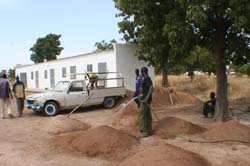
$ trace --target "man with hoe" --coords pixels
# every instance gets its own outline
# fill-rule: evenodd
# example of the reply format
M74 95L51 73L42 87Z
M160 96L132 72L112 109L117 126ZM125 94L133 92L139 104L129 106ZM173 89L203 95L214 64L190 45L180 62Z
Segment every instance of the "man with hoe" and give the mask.
M141 87L140 104L139 123L140 134L139 136L140 138L147 137L151 135L152 135L152 125L151 106L153 89L153 83L151 79L148 74L148 71L147 67L143 67L142 69L141 67L141 73L143 77L143 79Z

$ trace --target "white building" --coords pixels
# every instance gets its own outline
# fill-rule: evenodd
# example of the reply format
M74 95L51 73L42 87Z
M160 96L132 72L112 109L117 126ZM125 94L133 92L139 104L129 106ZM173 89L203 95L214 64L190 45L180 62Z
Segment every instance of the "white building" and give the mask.
M75 75L75 73L96 72L120 72L124 78L124 82L127 89L131 90L135 90L135 74L134 72L136 68L140 68L147 65L144 61L140 61L135 57L136 47L131 44L114 44L114 49L112 50L102 51L84 54L60 59L31 65L21 66L16 67L16 73L25 84L28 89L33 89L42 90L46 89L53 88L57 82L62 80L77 79L82 79L85 77L82 75ZM154 79L154 67L148 67L150 76L153 81ZM119 84L114 82L110 84Z

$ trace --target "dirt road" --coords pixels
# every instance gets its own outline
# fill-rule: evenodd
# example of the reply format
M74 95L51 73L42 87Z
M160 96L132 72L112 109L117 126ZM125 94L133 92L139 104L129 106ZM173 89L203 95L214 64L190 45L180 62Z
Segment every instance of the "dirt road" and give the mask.
M11 119L0 119L0 165L7 166L38 166L42 165L53 166L66 166L70 165L79 166L114 166L119 165L120 162L97 156L95 157L88 157L85 155L76 151L61 151L57 149L54 149L52 141L53 139L55 142L55 136L48 133L45 127L49 121L51 117L45 117L40 114L35 113L30 110L24 109L24 117ZM185 150L185 154L189 152L198 156L205 160L210 164L216 166L220 166L224 165L231 166L235 166L250 165L250 147L244 144L195 144L176 139L162 139L155 135L147 138L140 139L140 145L137 152L142 151L146 148L155 147L149 150L156 150L159 145L168 144L179 148L176 152L180 150ZM208 129L218 125L210 120L202 118L199 112L200 106L192 106L180 106L157 108L157 115L161 118L167 116L177 117L194 123ZM75 114L73 114L73 117L85 123L89 124L93 128L103 125L119 128L111 125L110 119L114 114L114 110L106 110L99 107L94 107L92 108L86 108L79 111ZM70 111L65 111L60 114L65 115ZM17 115L15 106L14 108L14 115ZM132 158L127 161L131 162ZM13 107L15 104L13 99L13 101ZM172 154L170 150L168 154Z

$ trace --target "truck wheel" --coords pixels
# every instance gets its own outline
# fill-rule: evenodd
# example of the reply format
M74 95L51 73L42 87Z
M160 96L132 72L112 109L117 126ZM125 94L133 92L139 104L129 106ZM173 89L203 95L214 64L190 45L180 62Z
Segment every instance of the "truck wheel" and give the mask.
M108 97L104 99L104 103L103 104L105 108L113 108L114 107L116 102L114 98L112 97Z
M44 114L48 116L55 116L58 112L58 107L56 103L54 102L50 102L52 101L48 102L47 102L44 108Z

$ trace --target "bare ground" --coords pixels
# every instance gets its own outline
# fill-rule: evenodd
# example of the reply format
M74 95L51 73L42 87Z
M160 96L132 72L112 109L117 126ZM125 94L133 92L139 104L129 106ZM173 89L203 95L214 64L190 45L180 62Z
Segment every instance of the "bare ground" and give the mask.
M48 133L47 125L50 121L51 117L45 117L41 115L25 109L23 117L11 119L0 119L0 165L13 166L11 165L29 166L33 165L38 166L42 165L55 166L66 166L71 165L78 166L99 166L115 166L120 164L120 160L106 158L102 156L89 157L82 153L73 149L69 150L64 150L69 147L69 143L65 142L65 144L58 148L54 146L57 136ZM162 139L155 135L150 137L141 139L139 147L132 149L129 155L124 157L124 161L128 160L129 161L133 160L134 155L144 151L148 148L155 150L163 145L173 145L177 148L181 148L176 152L177 154L193 155L197 156L209 164L215 166L220 166L224 165L231 166L235 166L250 165L250 149L249 145L239 143L235 144L215 143L217 144L202 144L186 142L177 138L167 139ZM195 105L179 105L154 108L157 114L160 119L167 116L179 118L200 126L209 130L219 124L209 119L203 119L200 113L201 105ZM91 129L104 125L107 125L120 130L120 126L112 126L111 117L115 114L114 110L106 110L101 107L93 107L91 108L85 108L78 111L72 117L91 126ZM233 109L236 110L237 121L248 123L249 114L247 110ZM77 136L77 132L67 133L68 136L75 135ZM65 116L70 111L62 111L61 115ZM200 138L199 135L189 136L195 139ZM15 102L13 99L14 113L16 115ZM127 134L133 134L130 130L126 130ZM171 154L171 150L165 153ZM154 117L155 124L157 119ZM177 153L180 149L181 153ZM126 165L126 163L122 163L122 165ZM167 160L165 165L168 165Z

